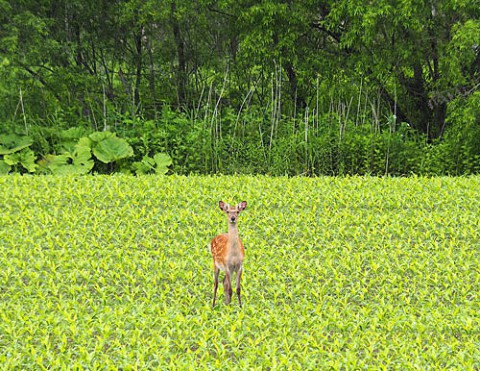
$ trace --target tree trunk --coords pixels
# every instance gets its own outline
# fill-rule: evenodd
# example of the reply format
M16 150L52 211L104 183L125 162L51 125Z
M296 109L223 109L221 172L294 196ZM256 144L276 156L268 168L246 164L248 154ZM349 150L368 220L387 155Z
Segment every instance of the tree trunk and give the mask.
M402 110L412 127L422 133L427 135L429 142L441 136L444 130L446 113L446 103L442 102L432 106L429 102L428 92L426 88L426 82L423 73L423 69L421 63L416 63L413 67L413 78L407 78L401 74L399 79L405 90L407 97L407 103L409 100L410 107Z
M292 101L297 109L304 109L306 106L306 101L302 93L298 91L298 81L295 69L292 63L288 63L288 64L285 68L289 83L289 91Z
M177 91L177 102L179 106L183 106L185 104L186 96L186 68L185 47L181 33L180 26L177 18L176 3L172 1L171 6L171 18L174 40L176 47L178 64L176 73Z
M146 41L145 46L147 51L149 62L149 71L148 80L151 99L151 103L155 118L157 115L157 104L156 89L155 80L156 76L155 71L155 66L154 59L152 51L151 43L149 38L147 38Z
M134 104L136 109L138 109L140 102L140 89L142 74L143 60L143 56L142 52L143 48L142 38L143 40L144 29L141 25L138 32L135 36L136 57L135 58L135 76L134 99Z

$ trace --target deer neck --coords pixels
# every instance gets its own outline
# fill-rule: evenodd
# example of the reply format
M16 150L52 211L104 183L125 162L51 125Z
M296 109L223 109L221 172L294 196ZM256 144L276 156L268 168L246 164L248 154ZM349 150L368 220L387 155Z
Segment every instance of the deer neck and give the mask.
M237 223L228 223L228 236L230 243L232 246L236 246L238 245L239 237L238 227Z

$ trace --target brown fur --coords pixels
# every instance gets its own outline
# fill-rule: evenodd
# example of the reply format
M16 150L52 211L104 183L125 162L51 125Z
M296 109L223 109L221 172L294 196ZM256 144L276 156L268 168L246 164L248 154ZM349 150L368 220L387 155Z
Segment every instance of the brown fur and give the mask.
M218 279L220 271L225 271L224 288L227 304L231 303L232 291L231 280L235 272L236 276L236 293L241 307L240 286L240 282L242 273L244 256L245 254L244 246L238 235L238 230L237 221L239 213L244 210L246 206L246 202L242 202L234 208L220 201L220 208L226 213L229 222L228 233L221 234L215 237L210 243L210 247L214 263L214 289L213 306L215 306L217 287L218 289Z

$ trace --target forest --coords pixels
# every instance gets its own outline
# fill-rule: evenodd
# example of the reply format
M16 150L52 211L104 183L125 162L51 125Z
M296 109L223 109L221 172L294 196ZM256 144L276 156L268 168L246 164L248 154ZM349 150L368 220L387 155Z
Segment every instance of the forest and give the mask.
M356 0L218 0L138 0L0 1L0 173L160 173L197 174L342 175L463 175L480 173L480 7L477 0L372 0L367 2Z

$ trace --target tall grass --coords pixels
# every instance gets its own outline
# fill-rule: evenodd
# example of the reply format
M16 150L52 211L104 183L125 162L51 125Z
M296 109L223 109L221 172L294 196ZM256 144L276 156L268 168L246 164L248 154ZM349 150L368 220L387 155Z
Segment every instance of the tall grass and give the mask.
M479 171L480 148L473 139L461 140L477 130L475 124L468 125L467 129L445 137L435 143L427 143L426 138L412 129L408 123L397 121L396 106L388 107L383 104L381 92L371 90L363 80L348 85L343 81L325 81L318 78L312 85L310 96L315 98L304 107L298 107L295 99L288 99L281 65L277 65L268 83L257 80L246 86L244 95L233 97L237 91L227 69L222 76L211 79L202 88L198 99L190 109L177 110L165 103L153 119L146 119L141 114L119 113L108 108L105 99L94 121L72 120L70 113L59 111L42 120L34 120L26 115L24 102L21 98L21 121L3 125L3 132L21 132L35 137L34 152L39 155L54 152L62 131L77 125L87 130L112 130L129 140L137 155L130 162L141 160L142 156L162 152L170 153L174 161L173 172L181 174L199 173L208 174L259 173L277 175L335 175L358 174L387 175L432 174L456 174L475 173ZM462 116L457 114L452 120L458 123L464 121ZM271 87L268 95L264 91L264 85Z

